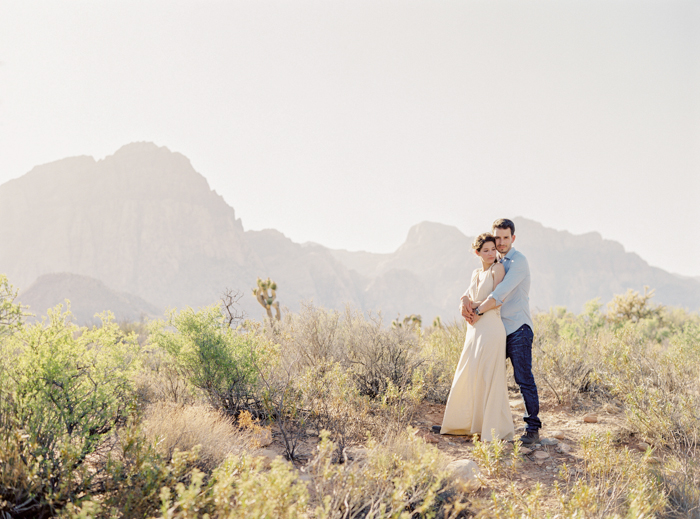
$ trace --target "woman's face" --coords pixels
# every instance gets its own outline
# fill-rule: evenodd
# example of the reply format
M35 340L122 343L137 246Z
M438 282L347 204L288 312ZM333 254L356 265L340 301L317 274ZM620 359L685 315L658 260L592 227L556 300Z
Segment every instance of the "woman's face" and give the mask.
M496 260L497 254L497 250L495 244L490 241L483 244L481 250L475 252L482 260L484 262L488 264L492 263Z

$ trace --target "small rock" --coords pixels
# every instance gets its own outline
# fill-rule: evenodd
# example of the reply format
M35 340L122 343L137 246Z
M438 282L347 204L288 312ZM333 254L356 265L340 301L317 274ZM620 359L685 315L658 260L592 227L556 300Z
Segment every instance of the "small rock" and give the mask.
M367 449L362 446L355 446L353 447L348 447L345 449L345 453L348 459L352 461L361 460L365 460L367 457Z
M452 461L447 467L447 469L452 471L456 480L457 480L464 486L466 491L473 492L481 488L480 471L479 467L474 461L467 459Z
M266 447L272 444L273 439L271 430L265 428L261 428L256 430L253 435L254 439L260 447Z
M275 451L271 449L260 449L255 452L256 456L264 457L263 463L266 468L270 466L272 461L276 458L282 456Z
M606 403L604 406L603 410L608 414L615 414L619 412L621 410L614 404L610 403Z
M306 429L305 433L309 436L318 436L317 432L312 429Z
M312 477L309 473L303 472L298 472L298 480L299 480L307 484L307 485L313 482L313 478Z
M583 421L586 423L597 423L598 421L598 416L594 414L588 414L583 417Z
M527 455L533 452L532 449L530 449L526 447L521 447L520 449L520 453L524 455Z
M559 443L557 439L551 438L544 438L540 440L541 445L546 446L551 446L556 445Z
M510 407L515 410L522 411L526 410L525 404L523 400L520 400L516 401L510 402Z
M562 443L558 445L557 450L562 453L566 454L570 452L571 450L571 446L567 444L563 443Z
M552 437L557 439L560 440L564 440L565 438L565 436L563 432L562 431L558 431L554 433L553 432Z
M635 447L636 449L642 452L646 452L646 451L650 446L651 445L643 441L642 441L635 445Z
M432 444L436 444L440 442L440 436L438 435L433 434L426 431L419 430L416 434L416 436L420 437L422 439L427 443Z
M541 450L539 450L534 453L535 458L542 460L547 459L551 456L547 453L548 452Z

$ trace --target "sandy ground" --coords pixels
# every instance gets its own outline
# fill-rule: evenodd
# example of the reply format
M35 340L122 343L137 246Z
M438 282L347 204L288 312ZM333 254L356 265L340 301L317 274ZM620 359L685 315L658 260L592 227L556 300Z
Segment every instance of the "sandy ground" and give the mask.
M540 417L544 425L540 432L540 441L546 438L557 440L557 445L538 445L529 452L523 455L521 464L513 472L492 476L482 474L484 485L475 495L486 499L493 493L509 492L512 484L516 489L525 492L534 489L538 482L544 489L545 508L556 507L556 497L552 488L563 466L575 475L582 465L580 443L581 437L611 432L617 440L633 449L640 444L624 428L624 418L618 408L609 405L604 408L586 409L579 411L572 411L570 406L557 406L556 401L544 398L541 402ZM424 404L419 418L415 423L420 435L428 442L434 444L451 459L475 459L471 451L474 447L473 442L465 437L443 436L431 432L431 426L441 424L445 406L437 404ZM524 406L519 394L511 391L510 396L511 411L516 429L516 438L523 434L525 424L522 419ZM586 415L590 420L594 418L597 422L588 422L583 419Z
M537 445L524 453L517 469L490 476L482 472L483 486L472 497L487 499L493 494L510 493L512 485L523 493L532 490L539 483L543 489L544 508L551 510L557 508L557 499L553 487L563 466L574 475L579 473L582 466L580 439L593 433L602 434L611 432L620 444L635 448L640 442L625 430L624 418L619 409L611 405L574 410L569 406L557 405L554 398L548 399L545 394L540 403L543 426L540 432L540 439L556 439L556 445ZM472 452L474 444L470 438L455 436L442 436L431 431L431 426L441 424L445 406L440 404L422 403L412 425L426 442L434 445L452 460L471 459L478 462ZM516 430L516 438L523 434L525 424L522 418L524 408L519 392L511 390L509 395L513 419ZM297 451L301 456L295 464L303 472L304 461L313 455L318 439L314 434L301 441ZM267 447L266 455L283 454L284 450L279 432L273 431L273 444ZM583 420L586 415L595 417L595 423ZM507 444L506 451L512 451L512 444Z

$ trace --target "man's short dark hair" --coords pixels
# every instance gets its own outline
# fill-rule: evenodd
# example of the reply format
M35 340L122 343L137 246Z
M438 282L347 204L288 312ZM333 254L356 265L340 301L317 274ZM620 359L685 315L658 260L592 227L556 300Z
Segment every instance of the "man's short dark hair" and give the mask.
M512 220L502 218L495 221L492 226L492 231L496 229L511 229L511 236L515 236L515 226Z

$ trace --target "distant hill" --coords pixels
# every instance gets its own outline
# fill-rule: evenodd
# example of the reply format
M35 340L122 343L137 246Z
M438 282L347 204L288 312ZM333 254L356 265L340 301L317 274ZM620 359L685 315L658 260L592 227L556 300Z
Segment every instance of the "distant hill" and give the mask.
M201 306L216 303L226 287L242 291L242 309L255 318L264 315L250 291L257 277L272 277L279 285L278 296L281 304L296 312L303 300L338 310L348 304L367 310L381 311L387 318L419 312L427 324L436 314L447 320L457 317L457 303L478 263L470 248L471 238L452 226L425 221L410 228L405 243L393 253L382 254L333 250L314 243L297 244L277 230L245 231L235 212L192 167L187 157L150 143L132 143L99 162L90 157L74 157L39 166L23 176L0 186L0 269L34 306L75 294L74 310L85 300L85 316L110 307L131 315L162 311L167 307ZM588 300L599 297L603 303L630 288L641 291L645 284L656 289L655 302L700 310L700 281L651 267L642 258L596 233L577 235L548 228L526 218L516 218L516 247L527 255L532 271L531 307L538 311L561 305L578 312ZM79 277L41 278L51 273L69 273L92 278L92 282Z
M117 321L138 321L142 318L152 318L157 316L161 313L158 308L139 297L129 294L113 291L100 281L86 276L67 273L55 273L40 276L28 289L19 294L17 302L29 306L29 312L34 314L37 320L46 315L47 309L53 308L60 303L66 311L65 299L70 300L70 308L76 322L82 325L99 324L100 320L94 316L108 310L113 313Z
M659 268L651 267L636 254L626 252L620 243L604 239L597 233L578 235L552 229L531 220L515 217L516 239L513 245L527 256L531 271L532 283L530 296L532 311L545 311L554 306L564 306L573 311L580 312L585 302L598 297L604 303L610 301L614 294L624 293L629 287L642 292L645 285L655 288L654 302L696 310L700 309L700 283L694 279L671 274ZM472 270L480 265L471 251L472 237L468 237L454 227L428 222L424 222L411 228L404 244L392 254L377 254L342 251L333 251L334 256L348 267L375 281L390 272L404 271L415 276L415 280L404 279L401 283L412 283L410 294L402 300L417 310L403 310L403 314L423 311L428 317L437 314L453 316L456 310L456 302L468 285ZM391 291L383 290L374 303L390 308L396 301L387 301Z

